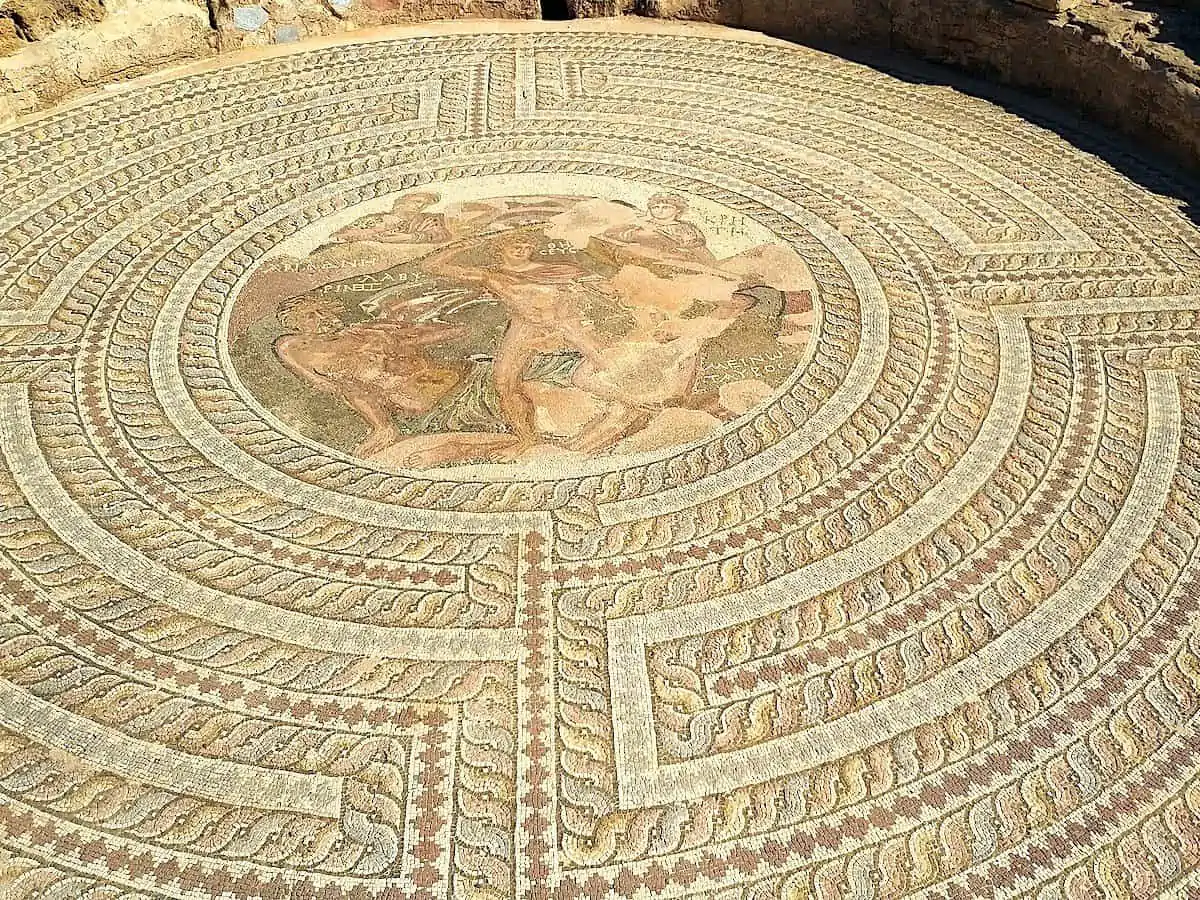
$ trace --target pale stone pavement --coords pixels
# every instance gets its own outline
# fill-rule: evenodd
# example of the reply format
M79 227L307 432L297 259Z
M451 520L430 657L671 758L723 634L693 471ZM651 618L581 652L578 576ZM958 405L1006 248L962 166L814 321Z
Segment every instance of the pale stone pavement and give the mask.
M3 898L796 898L1188 898L1200 891L1200 230L1172 200L1045 129L978 98L746 34L673 26L510 26L480 23L298 44L133 82L0 131L0 886Z

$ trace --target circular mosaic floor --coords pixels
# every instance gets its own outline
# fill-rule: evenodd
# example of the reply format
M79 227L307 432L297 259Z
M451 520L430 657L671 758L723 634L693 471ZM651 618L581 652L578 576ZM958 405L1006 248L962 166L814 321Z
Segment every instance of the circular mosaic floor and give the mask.
M1200 232L1178 207L1054 134L984 101L796 47L704 29L596 29L403 33L272 54L131 85L0 132L0 865L5 898L722 898L1144 898L1200 891Z

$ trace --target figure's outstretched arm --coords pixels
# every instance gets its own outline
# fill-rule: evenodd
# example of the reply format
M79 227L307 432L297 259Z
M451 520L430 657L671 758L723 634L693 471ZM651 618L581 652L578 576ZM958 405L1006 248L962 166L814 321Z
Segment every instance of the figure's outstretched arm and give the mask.
M599 236L601 239L624 244L635 242L638 231L638 227L627 224L610 227L604 230Z
M370 240L374 239L377 233L377 229L369 228L354 228L352 227L336 231L333 236L337 240L346 242L355 241Z
M468 332L467 326L460 324L434 324L430 325L414 326L412 334L412 338L416 343L421 345L434 344L450 339L465 336Z
M388 215L365 217L354 222L345 227L333 233L333 237L339 240L347 241L366 240L376 240L382 234L388 231L395 217Z
M422 268L430 274L477 283L486 280L488 274L486 270L476 266L465 266L451 263L450 260L461 251L462 247L455 246L441 250L424 258L422 262Z

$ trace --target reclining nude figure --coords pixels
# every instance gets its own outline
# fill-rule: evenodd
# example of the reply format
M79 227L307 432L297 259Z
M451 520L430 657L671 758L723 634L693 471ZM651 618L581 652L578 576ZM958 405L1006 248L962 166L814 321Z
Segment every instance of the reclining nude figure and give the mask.
M444 214L431 212L429 208L439 202L441 196L437 193L420 191L400 197L394 203L390 211L383 214L363 217L334 233L333 240L341 242L366 241L401 244L433 244L447 242L452 238Z
M319 391L337 396L360 416L371 431L353 451L358 456L370 456L402 438L392 416L408 417L426 412L461 381L466 368L429 358L424 348L459 336L465 330L459 326L382 320L346 325L339 315L335 304L321 298L302 297L284 304L276 315L289 333L278 338L274 346L277 357L286 368Z

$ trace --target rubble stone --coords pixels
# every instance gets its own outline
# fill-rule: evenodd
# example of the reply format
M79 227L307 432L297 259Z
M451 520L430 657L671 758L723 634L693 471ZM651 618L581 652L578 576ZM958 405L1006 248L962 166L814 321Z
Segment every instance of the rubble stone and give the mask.
M808 44L900 51L1005 84L1046 94L1200 168L1200 0L1135 5L1099 0L799 0L562 0L567 15L580 18L634 14L657 18L694 20L751 29ZM368 27L427 20L467 18L537 18L544 14L540 0L269 0L261 5L239 5L223 0L0 0L0 107L12 115L44 107L77 90L187 59ZM550 0L542 0L547 16L558 10Z

